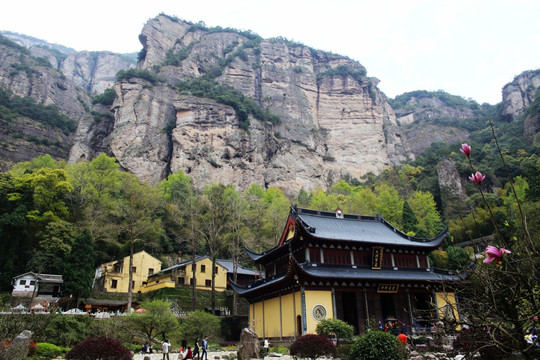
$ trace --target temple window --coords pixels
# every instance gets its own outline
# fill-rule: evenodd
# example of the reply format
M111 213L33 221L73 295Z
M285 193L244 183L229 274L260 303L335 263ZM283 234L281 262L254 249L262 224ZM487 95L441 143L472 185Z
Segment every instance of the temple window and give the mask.
M325 249L324 252L324 263L329 264L341 264L345 265L351 263L350 252L346 250L334 249Z
M309 248L309 252L310 262L315 263L320 263L320 249L318 248Z
M369 251L355 251L353 252L354 264L357 265L369 265L371 264L370 253Z

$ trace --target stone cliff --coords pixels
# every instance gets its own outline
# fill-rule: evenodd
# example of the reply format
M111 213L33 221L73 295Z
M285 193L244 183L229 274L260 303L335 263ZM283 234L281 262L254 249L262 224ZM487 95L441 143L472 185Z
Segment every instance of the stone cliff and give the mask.
M433 142L465 142L469 136L469 132L464 124L479 121L480 108L478 104L472 101L468 101L458 96L448 94L442 91L432 92L420 90L402 94L391 101L392 106L394 107L397 119L401 127L406 142L414 154L418 155L430 147Z
M189 24L171 17L161 15L145 24L140 36L144 56L139 60L138 71L155 71L165 82L157 86L137 77L117 83L115 87L118 97L114 105L115 123L110 139L110 149L121 165L144 180L153 183L160 181L169 173L181 169L192 176L197 183L217 182L235 184L243 188L253 181L265 186L277 186L289 193L320 186L325 188L345 176L358 179L370 172L377 174L387 166L400 163L411 155L402 141L394 112L383 94L376 88L377 80L365 76L365 68L353 60L283 40L264 40L252 35L227 29L211 30ZM279 123L273 124L251 118L248 131L241 130L237 112L230 106L176 91L173 87L182 81L213 73L218 84L235 88L281 119ZM86 156L83 152L78 152L71 160Z
M56 128L24 116L14 119L0 118L1 169L5 170L11 164L45 154L70 161L89 160L101 152L115 156L123 168L134 173L143 181L155 184L171 173L183 169L199 186L211 182L234 184L243 188L254 182L264 186L277 186L288 194L296 194L300 189L327 188L341 178L358 179L369 173L378 174L387 166L397 165L415 157L435 142L465 142L480 120L484 105L442 92L415 91L388 100L377 88L378 80L368 76L365 68L355 60L282 39L263 39L248 31L204 27L161 14L147 23L139 36L143 48L136 66L128 57L108 52L78 52L21 35L10 35L20 46L0 39L0 87L44 106L53 105L77 124L76 131ZM504 114L514 119L532 103L540 82L537 71L524 72L504 88L503 95ZM442 187L454 193L457 182L453 164L444 164L439 170ZM111 87L117 95L113 105L92 104L91 97ZM529 139L537 139L539 116L532 114L525 130ZM116 75L121 69L125 73L116 82Z
M517 120L518 116L523 113L524 109L530 105L534 101L536 92L540 87L540 69L538 70L532 70L526 71L515 77L513 81L504 86L502 92L503 99L502 108L502 115L510 120Z

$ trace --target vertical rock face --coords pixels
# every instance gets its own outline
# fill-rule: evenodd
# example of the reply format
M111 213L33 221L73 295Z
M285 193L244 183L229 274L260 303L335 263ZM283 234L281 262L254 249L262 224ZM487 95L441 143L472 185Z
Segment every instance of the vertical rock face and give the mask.
M459 214L467 197L465 190L462 185L461 178L454 161L450 159L443 159L437 167L437 173L443 207L443 212L448 213Z
M84 102L89 102L87 94L79 89L54 69L41 63L27 52L22 51L18 47L2 44L0 48L0 88L9 90L12 95L24 98L31 97L35 103L46 106L53 105L62 113L67 115L76 123L85 113ZM0 139L2 143L0 150L0 169L5 170L16 162L29 160L40 155L49 154L56 158L66 159L73 141L73 134L58 127L54 127L49 124L21 116L16 118L0 117Z
M401 127L405 142L410 145L411 152L417 155L429 148L433 142L447 142L466 141L470 133L464 128L459 126L459 122L475 121L479 116L479 106L474 102L470 102L460 97L451 95L441 91L435 92L417 91L399 95L392 103L395 107L396 115Z
M93 52L84 51L83 52L71 53L63 60L59 66L59 70L69 79L75 84L83 88L93 95L100 94L115 83L115 77L117 72L121 70L126 70L135 67L135 64L117 54L109 52Z
M51 64L52 68L60 70L72 83L86 90L92 95L100 94L106 89L112 86L115 81L115 76L118 71L130 69L135 67L135 59L127 55L122 55L106 51L94 52L85 51L79 52L61 45L48 43L48 42L28 36L10 32L0 32L0 34L14 42L28 49L31 55L36 58L42 58L47 60Z
M540 70L526 71L515 77L512 82L504 86L502 93L503 100L502 115L510 120L516 120L526 107L530 105L534 100L535 95L540 86Z
M394 112L376 86L377 80L365 77L365 67L350 59L282 41L255 39L248 34L229 31L208 31L167 16L161 15L146 24L140 36L145 55L139 62L138 69L151 71L158 67L160 76L170 85L151 86L132 80L117 85L118 100L115 104L115 123L111 141L111 149L121 165L142 178L152 182L160 181L170 171L181 169L202 182L232 183L245 186L252 182L267 186L277 186L289 192L321 186L325 188L343 177L360 178L369 172L378 173L386 166L398 163L410 155L401 139ZM230 107L207 99L181 95L170 87L182 81L215 71L218 67L217 83L235 88L281 119L279 124L264 123L251 117L249 131L240 130L236 112ZM174 129L167 135L165 128Z

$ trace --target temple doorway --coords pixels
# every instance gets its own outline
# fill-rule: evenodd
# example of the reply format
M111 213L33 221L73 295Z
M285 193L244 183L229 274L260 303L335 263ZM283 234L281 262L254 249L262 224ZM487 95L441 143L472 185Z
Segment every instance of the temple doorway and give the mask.
M343 318L342 320L354 326L355 330L355 334L359 334L358 313L357 308L357 304L356 293L350 292L346 292L342 294L343 314Z
M381 304L383 319L394 318L396 315L394 303L394 299L393 294L389 294L383 293L384 294L380 294Z

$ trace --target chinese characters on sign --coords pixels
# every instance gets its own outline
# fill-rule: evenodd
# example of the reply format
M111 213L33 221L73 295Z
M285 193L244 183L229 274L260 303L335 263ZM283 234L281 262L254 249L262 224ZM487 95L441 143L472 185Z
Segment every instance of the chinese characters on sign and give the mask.
M378 293L397 293L399 288L399 284L379 284L377 290Z
M383 255L383 247L373 247L372 250L372 269L381 269L382 265Z

